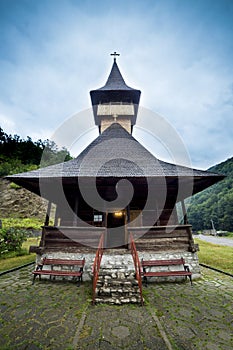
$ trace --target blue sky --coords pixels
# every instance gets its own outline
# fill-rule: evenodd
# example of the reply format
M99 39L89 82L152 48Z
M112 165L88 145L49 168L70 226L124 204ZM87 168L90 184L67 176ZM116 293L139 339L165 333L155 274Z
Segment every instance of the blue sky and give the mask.
M50 138L58 127L70 116L91 106L89 91L104 85L111 68L112 60L109 54L115 50L121 53L118 63L127 84L142 91L141 105L165 117L170 124L176 129L185 144L194 167L205 169L232 156L233 134L233 0L175 0L109 1L47 0L0 0L0 125L7 133L18 134L23 137L30 135L34 140ZM152 131L149 122L148 130Z

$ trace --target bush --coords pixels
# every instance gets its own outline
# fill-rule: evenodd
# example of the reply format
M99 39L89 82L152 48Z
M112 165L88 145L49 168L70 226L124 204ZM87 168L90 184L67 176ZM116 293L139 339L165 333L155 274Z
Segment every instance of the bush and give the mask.
M10 188L13 189L15 189L16 190L21 188L22 187L18 185L13 182L10 183Z
M21 251L23 242L26 241L27 237L27 231L25 230L14 228L9 228L7 229L1 229L0 232L0 256L2 256L7 253L12 252L19 252Z

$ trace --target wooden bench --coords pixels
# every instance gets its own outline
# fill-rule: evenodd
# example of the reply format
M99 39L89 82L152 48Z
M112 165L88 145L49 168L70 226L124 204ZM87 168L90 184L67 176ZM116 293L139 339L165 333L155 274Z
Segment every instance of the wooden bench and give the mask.
M150 277L163 277L178 276L182 276L189 277L192 286L192 273L189 268L189 266L185 264L185 260L182 258L178 259L160 260L149 260L147 261L142 259L141 261L142 271L143 280L146 284L147 287L147 278ZM176 266L178 265L183 265L183 270L175 270L167 271L169 270L163 271L147 271L146 269L148 268L166 266Z
M57 259L52 259L44 257L42 260L36 267L36 270L32 272L34 276L33 275L33 280L32 284L34 284L36 276L39 276L40 281L41 279L41 275L49 275L50 277L55 276L61 276L65 277L68 276L77 277L78 279L78 285L79 287L81 280L82 282L82 276L85 263L85 257L81 260L77 260ZM72 270L61 270L62 266L72 266ZM51 266L51 268L49 269L44 269L44 266ZM56 269L55 266L60 266L60 269ZM75 267L79 267L79 270L75 269Z

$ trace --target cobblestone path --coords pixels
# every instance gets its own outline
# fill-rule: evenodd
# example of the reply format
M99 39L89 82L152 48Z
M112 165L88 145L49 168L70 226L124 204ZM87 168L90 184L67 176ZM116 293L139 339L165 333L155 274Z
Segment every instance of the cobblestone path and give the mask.
M144 307L130 305L118 306L99 305L95 307L90 305L91 295L91 284L86 282L78 288L75 283L63 281L36 281L35 285L31 285L31 266L10 274L0 277L0 350L54 350L58 349L71 350L94 349L109 350L123 349L132 350L165 350L169 349L178 350L229 350L233 348L233 339L232 335L233 317L232 305L233 295L233 279L215 272L204 269L203 279L195 282L192 287L190 283L150 284L144 290L144 295L146 302Z

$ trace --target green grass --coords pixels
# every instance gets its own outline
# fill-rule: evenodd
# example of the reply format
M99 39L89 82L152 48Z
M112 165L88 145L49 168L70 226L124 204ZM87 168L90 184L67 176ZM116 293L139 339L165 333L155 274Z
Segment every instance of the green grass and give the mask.
M28 241L23 242L22 248L27 250L27 252L29 252L29 248L31 245L38 246L40 242L40 237L31 237L26 240Z
M43 224L42 220L40 220L37 218L2 218L2 227L4 228L8 228L12 227L17 228L31 228L39 230L41 230L41 227Z
M221 270L229 273L233 274L233 247L230 247L219 245L214 244L203 241L197 238L195 238L195 243L199 244L200 251L198 252L199 262L210 266Z
M33 238L29 238L24 242L22 246L22 251L18 253L14 252L11 252L3 257L0 261L0 271L4 271L21 265L26 264L30 262L34 262L35 260L36 254L29 254L29 249L30 245L39 245L39 241L40 239L36 237L31 237Z
M3 271L8 270L15 267L26 264L30 262L34 262L35 260L35 254L30 254L22 256L21 256L9 258L3 259L0 260L0 271Z

